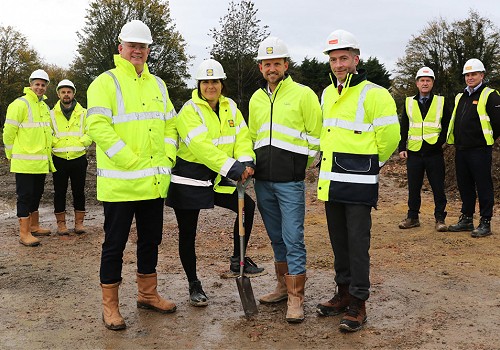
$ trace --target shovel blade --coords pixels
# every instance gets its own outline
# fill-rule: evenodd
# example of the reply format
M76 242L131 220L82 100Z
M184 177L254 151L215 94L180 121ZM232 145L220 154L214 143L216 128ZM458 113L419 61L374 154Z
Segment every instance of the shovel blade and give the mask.
M252 316L258 313L258 310L254 296L250 280L247 276L239 276L236 280L237 285L244 312L247 318Z

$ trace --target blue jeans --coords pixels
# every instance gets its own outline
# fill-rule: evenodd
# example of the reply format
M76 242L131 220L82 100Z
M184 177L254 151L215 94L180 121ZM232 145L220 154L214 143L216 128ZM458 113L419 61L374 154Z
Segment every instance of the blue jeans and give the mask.
M273 248L275 260L277 262L287 262L289 274L293 275L304 274L306 271L306 250L304 242L305 195L305 185L303 181L291 182L275 182L255 180L255 191L257 199L257 204Z

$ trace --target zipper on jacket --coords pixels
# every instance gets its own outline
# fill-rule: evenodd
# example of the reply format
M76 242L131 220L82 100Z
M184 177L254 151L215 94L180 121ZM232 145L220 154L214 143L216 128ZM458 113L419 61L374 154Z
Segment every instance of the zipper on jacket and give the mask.
M272 124L273 116L273 110L274 102L276 98L278 91L282 85L283 79L278 85L274 92L270 95L269 95L266 90L266 94L268 94L271 105L270 118L270 134L269 139L270 137L269 151L268 149L269 157L268 155L269 161L269 178L271 182L272 180L271 174L272 170L272 144L273 122ZM274 94L274 99L272 98L273 96Z

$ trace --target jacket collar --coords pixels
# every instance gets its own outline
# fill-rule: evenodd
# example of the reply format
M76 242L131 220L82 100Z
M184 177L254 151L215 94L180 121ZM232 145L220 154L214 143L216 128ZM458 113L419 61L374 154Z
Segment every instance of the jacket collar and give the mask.
M27 99L31 99L34 101L38 102L40 101L38 97L33 90L32 91L30 87L25 87L23 91L23 93L29 98ZM47 96L45 95L44 94L41 100L43 101L47 99Z
M118 54L114 55L114 62L116 67L123 70L129 75L136 77L137 77L137 74L135 68L133 64L127 60L123 58ZM150 74L149 71L147 63L145 63L143 73L142 71L141 76L148 75Z

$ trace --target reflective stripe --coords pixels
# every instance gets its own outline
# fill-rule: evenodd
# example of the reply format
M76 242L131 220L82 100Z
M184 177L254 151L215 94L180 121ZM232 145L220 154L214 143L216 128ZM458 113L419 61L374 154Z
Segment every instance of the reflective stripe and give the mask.
M112 117L112 110L108 108L102 107L93 107L87 110L87 118L91 117L91 116L99 114L99 115L103 115L110 118Z
M373 124L375 127L386 126L386 125L399 124L399 120L396 114L393 116L389 116L381 117L374 119Z
M48 122L24 122L19 125L20 128L31 128L46 127L50 127L50 123Z
M116 116L112 116L112 122L113 124L117 124L134 121L148 120L157 119L164 121L166 120L166 115L163 113L156 111L152 112L143 112L124 114Z
M208 131L207 127L203 124L192 130L187 134L186 139L183 140L186 145L188 146L192 139L197 136L205 132L209 132Z
M6 119L5 122L5 124L10 124L15 126L18 127L20 126L20 123L18 121L9 119Z
M270 140L266 138L255 143L254 148L255 150L262 147L269 145L275 146L275 147L295 153L300 154L313 156L312 154L316 155L317 151L312 151L311 149L311 152L315 152L310 154L310 149L309 151L308 147L302 146L298 146L281 140L275 139L274 138Z
M53 148L52 151L57 153L58 152L74 152L85 151L85 147L79 146L70 146L72 147L57 148Z
M242 156L238 158L238 161L241 162L253 162L253 158L250 156Z
M373 132L373 125L368 123L359 123L336 118L328 118L330 119L325 119L323 123L323 126L328 127L338 127L342 129L356 131L369 132Z
M166 167L156 167L150 168L140 170L130 171L111 170L101 169L97 169L97 176L108 178L123 179L127 180L140 179L151 176L160 175L168 175L171 173L171 169Z
M356 113L355 122L362 124L364 120L365 113L364 104L365 99L366 99L367 92L373 88L379 88L379 86L374 84L366 84L360 94L358 100L358 105Z
M271 123L263 123L257 133L261 133L270 130L277 131L281 133L292 137L297 139L304 140L313 145L319 145L319 139L306 134L306 133L297 130L283 125L274 123L271 126Z
M112 77L115 83L116 93L117 113L118 116L125 114L125 108L124 103L123 96L119 82L116 76L110 71L106 71L105 73Z
M213 143L217 146L217 145L228 144L233 144L236 142L236 138L233 134L233 136L222 136L217 139L216 139L213 141L217 140L217 144Z
M105 153L109 158L111 158L122 149L126 146L123 140L120 140L117 142L107 150L106 149Z
M319 178L332 181L348 183L365 184L377 184L379 180L379 175L366 175L352 174L340 173L332 172L320 171Z
M80 127L78 132L59 132L58 126L55 115L55 111L53 108L50 112L52 123L52 127L54 131L55 135L55 137L59 138L67 136L71 136L80 137L84 135L83 130L84 121L84 117L85 113L83 111L80 115Z
M485 121L490 122L490 117L487 115L480 115L479 118L481 121Z
M236 160L232 158L228 158L222 167L220 171L220 173L222 176L226 176L229 171L234 164L235 164Z
M237 104L230 98L225 98L228 100L232 114L233 118L235 118L237 113Z
M23 97L19 97L18 99L22 101L27 105L28 109L28 122L33 122L33 116L31 106L27 100Z
M10 150L11 149L13 148L13 145L4 145L5 148Z
M167 92L165 87L160 78L155 75L153 75L153 76L157 82L158 85L161 93L164 107L163 109L166 113L167 105Z
M212 184L211 180L205 180L207 181L189 178L176 175L171 175L171 182L174 183L193 186L204 187L210 187L213 185Z
M12 157L13 159L32 160L48 160L48 156L46 155L31 155L17 154L13 154Z
M177 140L175 140L171 138L164 138L164 142L168 144L171 144L177 148L178 148L178 144Z

